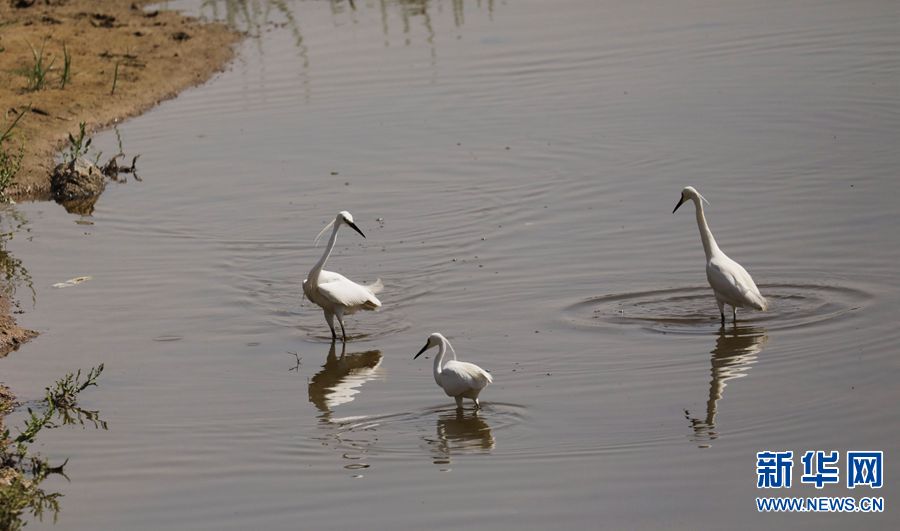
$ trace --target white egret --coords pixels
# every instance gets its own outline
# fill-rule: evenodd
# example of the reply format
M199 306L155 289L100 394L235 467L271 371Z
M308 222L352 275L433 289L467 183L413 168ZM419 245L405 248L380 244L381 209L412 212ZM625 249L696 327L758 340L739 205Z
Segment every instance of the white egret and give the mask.
M433 333L429 337L425 345L414 357L415 359L428 349L438 346L440 350L434 360L433 373L437 385L444 389L446 394L455 398L458 409L462 409L462 398L469 398L474 401L476 409L480 407L478 396L483 389L494 380L489 373L472 363L458 361L452 346L446 338L440 333ZM443 358L449 346L453 359L443 363Z
M708 226L703 210L702 201L708 202L698 191L691 186L687 186L682 190L680 199L673 210L673 214L684 203L688 200L693 200L696 211L696 218L706 258L706 272L708 281L714 292L723 325L725 321L724 308L726 304L731 305L733 310L733 318L736 323L736 307L748 307L763 311L768 310L768 302L761 294L749 273L739 264L730 258L720 250Z
M374 310L382 306L376 294L384 288L380 278L370 285L361 285L350 280L338 273L324 270L324 265L335 245L338 231L342 224L346 224L365 238L363 232L354 224L352 215L346 211L340 211L334 220L324 227L316 237L315 242L319 240L324 232L333 227L325 252L309 273L307 278L303 282L303 291L308 299L322 308L333 339L337 339L333 322L336 316L342 331L342 340L346 341L343 317L361 310Z

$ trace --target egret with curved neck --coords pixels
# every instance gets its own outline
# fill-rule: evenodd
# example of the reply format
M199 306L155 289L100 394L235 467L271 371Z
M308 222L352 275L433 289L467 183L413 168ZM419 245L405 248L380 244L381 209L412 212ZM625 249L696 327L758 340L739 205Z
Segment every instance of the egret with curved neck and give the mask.
M414 357L414 360L427 350L436 346L440 348L434 360L433 369L433 375L436 383L444 390L447 395L455 398L458 410L463 408L463 398L473 399L476 409L480 408L478 397L481 391L493 381L492 376L486 371L474 364L457 360L452 346L446 338L440 333L433 333L429 337L425 345ZM452 358L445 363L444 356L449 348Z
M361 310L374 310L382 306L376 294L384 288L379 278L371 285L358 284L335 272L328 271L323 268L335 245L339 228L345 224L365 238L364 234L356 225L351 214L342 210L317 236L315 242L331 227L332 232L324 253L303 282L303 292L308 299L322 308L332 335L332 340L336 340L336 334L333 322L336 316L342 332L342 340L346 341L343 317Z
M723 325L725 321L724 308L726 304L731 305L733 310L733 318L736 323L736 307L749 308L764 311L768 309L768 302L760 293L758 288L750 275L743 267L720 250L706 220L702 203L707 200L693 187L687 186L682 190L680 199L673 210L673 214L683 204L689 200L694 202L696 213L696 218L706 258L706 271L708 281L714 292Z

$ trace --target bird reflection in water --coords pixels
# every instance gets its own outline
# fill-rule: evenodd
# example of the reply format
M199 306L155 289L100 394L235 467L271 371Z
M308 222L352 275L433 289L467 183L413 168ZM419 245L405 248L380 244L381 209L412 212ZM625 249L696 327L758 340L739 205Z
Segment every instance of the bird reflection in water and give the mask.
M308 387L309 400L323 413L330 414L335 407L354 401L356 395L360 392L358 388L368 381L378 377L382 354L379 350L373 350L355 353L346 353L346 344L343 344L340 356L336 356L336 344L332 341L326 361L321 370L311 378Z
M715 347L711 352L711 378L705 418L693 418L689 411L685 409L685 415L694 431L691 440L701 448L707 448L718 436L716 429L716 420L718 401L723 398L726 381L747 376L750 367L756 360L768 339L765 328L750 326L735 326L727 329L723 326L718 334Z
M336 343L332 341L325 363L320 371L309 380L308 389L309 401L322 413L319 418L322 435L318 438L325 445L340 453L344 461L343 468L352 472L355 477L362 477L361 471L370 467L365 459L374 440L371 436L372 427L353 427L354 422L347 422L351 419L332 419L333 410L338 406L352 402L360 392L359 388L365 383L379 376L382 353L376 350L354 353L346 353L346 343L342 344L340 356L336 356Z
M425 438L431 448L433 463L441 465L449 465L451 461L451 454L478 453L489 453L495 446L495 440L490 425L475 411L471 412L456 409L440 413L436 425L436 438Z

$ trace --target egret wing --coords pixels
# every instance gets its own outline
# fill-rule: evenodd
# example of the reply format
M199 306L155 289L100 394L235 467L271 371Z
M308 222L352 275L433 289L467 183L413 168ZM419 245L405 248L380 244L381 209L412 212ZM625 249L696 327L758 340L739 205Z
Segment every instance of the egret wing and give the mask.
M318 286L318 290L324 297L333 302L340 305L352 308L353 307L364 306L372 309L380 307L381 303L371 290L366 287L356 283L337 273L330 272L326 279L320 276L320 282Z
M449 396L457 396L471 390L480 390L492 382L492 376L478 366L471 363L452 360L444 365L441 372L441 385Z
M726 256L722 255L711 259L707 266L707 275L710 285L720 298L729 304L746 305L761 310L766 310L767 304L749 273L739 264Z

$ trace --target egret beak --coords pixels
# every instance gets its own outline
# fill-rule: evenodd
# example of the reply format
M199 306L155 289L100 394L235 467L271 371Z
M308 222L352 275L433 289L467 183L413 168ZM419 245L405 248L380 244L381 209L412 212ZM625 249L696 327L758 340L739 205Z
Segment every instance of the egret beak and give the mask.
M675 213L682 204L686 202L687 198L683 195L682 195L679 201L676 205L672 212Z
M364 238L366 238L365 234L358 228L358 226L353 223L348 221L347 224L349 226L357 232Z
M427 342L418 353L414 356L414 360L416 359L424 352L429 348L429 344Z

